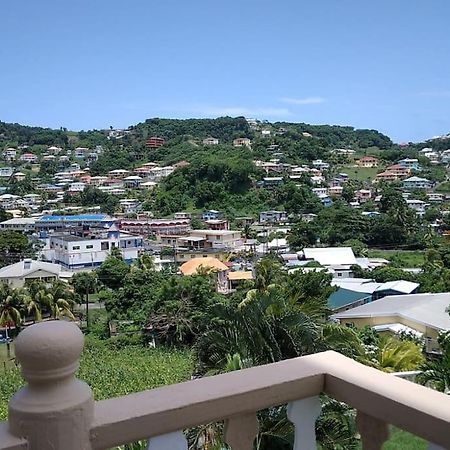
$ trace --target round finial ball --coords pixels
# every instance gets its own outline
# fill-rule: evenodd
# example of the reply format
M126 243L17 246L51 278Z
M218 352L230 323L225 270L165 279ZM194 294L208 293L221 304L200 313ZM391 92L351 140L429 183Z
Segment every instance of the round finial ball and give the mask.
M16 356L21 365L23 374L28 381L33 380L42 380L56 378L61 378L73 374L77 370L84 340L83 335L79 328L73 323L63 321L55 320L32 325L21 332L15 342L15 348Z

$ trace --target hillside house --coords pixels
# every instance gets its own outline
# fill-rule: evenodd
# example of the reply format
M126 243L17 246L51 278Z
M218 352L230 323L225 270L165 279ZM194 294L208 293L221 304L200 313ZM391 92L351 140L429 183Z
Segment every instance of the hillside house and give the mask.
M152 136L154 137L150 137L146 142L146 146L150 148L158 148L164 146L165 142L165 139L160 137Z
M204 144L202 145L218 145L219 143L219 139L213 137L209 137L204 139L203 139L202 143Z
M283 211L272 210L268 211L261 211L259 214L259 223L263 224L270 223L270 224L277 223L285 222L289 219L288 218L287 212Z
M3 157L7 162L11 162L15 160L17 156L17 150L13 148L8 148L2 153Z
M404 189L412 190L417 189L423 190L424 189L430 189L432 185L432 184L428 179L419 177L418 176L414 176L403 180L402 184Z
M137 175L132 175L128 176L123 179L124 187L127 188L139 188L143 180L142 177L141 177Z
M416 212L417 215L422 215L426 212L426 208L430 205L424 201L416 199L407 199L406 202L408 207L412 209Z
M379 161L378 159L372 156L364 156L357 161L358 166L361 167L369 168L378 167Z
M405 158L403 159L398 161L398 165L406 169L418 171L422 170L421 169L418 159L414 158Z
M330 167L329 163L325 162L324 161L320 159L317 159L312 161L312 166L316 169L320 171L326 170Z
M19 160L23 162L26 162L30 163L35 162L39 159L38 158L35 154L31 153L25 153L20 156Z
M238 138L233 140L233 146L236 147L251 147L251 140L248 138Z
M205 221L212 220L216 220L220 218L220 212L216 210L206 210L202 215L202 220Z

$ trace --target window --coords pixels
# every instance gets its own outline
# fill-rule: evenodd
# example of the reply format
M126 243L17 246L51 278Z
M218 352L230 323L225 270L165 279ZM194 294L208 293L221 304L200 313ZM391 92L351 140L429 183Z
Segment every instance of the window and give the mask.
M101 242L101 250L109 250L109 242Z
M86 244L86 249L93 249L93 245L91 244L87 245Z
M72 250L80 250L80 246L73 246Z

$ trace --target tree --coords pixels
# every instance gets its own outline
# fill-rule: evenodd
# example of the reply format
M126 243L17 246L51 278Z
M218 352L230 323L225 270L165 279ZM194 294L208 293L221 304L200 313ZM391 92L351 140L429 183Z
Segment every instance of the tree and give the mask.
M1 282L0 287L0 326L6 326L7 340L7 353L8 359L11 355L10 348L10 341L9 343L10 330L12 326L16 327L20 325L21 321L20 306L20 300L17 291L12 290L7 284Z
M81 298L85 297L86 328L89 332L89 294L96 293L98 286L98 280L96 272L81 272L74 274L71 280L72 285L76 294Z
M0 253L2 262L9 264L17 262L27 257L31 257L34 255L34 251L28 240L27 236L18 232L7 230L0 231Z
M418 381L423 384L429 384L434 388L442 392L450 392L450 333L442 333L438 338L438 342L442 351L442 356L436 359L427 361L422 364L419 369L421 372L418 377Z
M318 238L318 234L316 226L312 223L309 223L304 221L300 221L293 225L287 237L288 242L290 246L294 249L301 249L307 246L316 244Z
M114 254L109 255L102 264L96 271L99 281L109 288L114 290L119 288L123 286L124 280L130 269L127 263L123 261L122 257L118 255L116 250L113 250ZM120 249L117 251L120 252Z
M382 339L380 343L376 362L379 369L388 372L396 372L416 370L423 364L424 360L421 347L411 341L392 338Z

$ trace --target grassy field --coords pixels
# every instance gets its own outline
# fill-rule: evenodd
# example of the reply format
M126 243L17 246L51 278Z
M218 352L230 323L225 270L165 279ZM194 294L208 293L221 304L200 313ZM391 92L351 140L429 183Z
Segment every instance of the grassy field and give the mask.
M344 172L348 174L349 179L353 180L362 181L372 181L375 177L382 169L375 167L374 168L356 167L344 166L340 168L340 172Z
M424 252L419 250L415 251L403 250L388 250L370 249L368 252L368 257L375 258L382 258L386 259L390 261L392 267L407 268L415 268L420 267L425 263L424 256Z
M391 431L390 440L383 445L383 450L427 450L427 444L424 440L410 434L402 430L394 428Z
M92 389L96 400L104 399L153 388L164 385L181 382L190 379L193 369L192 354L188 351L169 350L162 348L154 349L137 346L130 346L123 348L113 347L98 341L89 339L82 356L78 377L88 383ZM8 401L24 382L17 367L14 366L5 370L1 366L0 401L0 420L5 420L7 416L7 409Z

